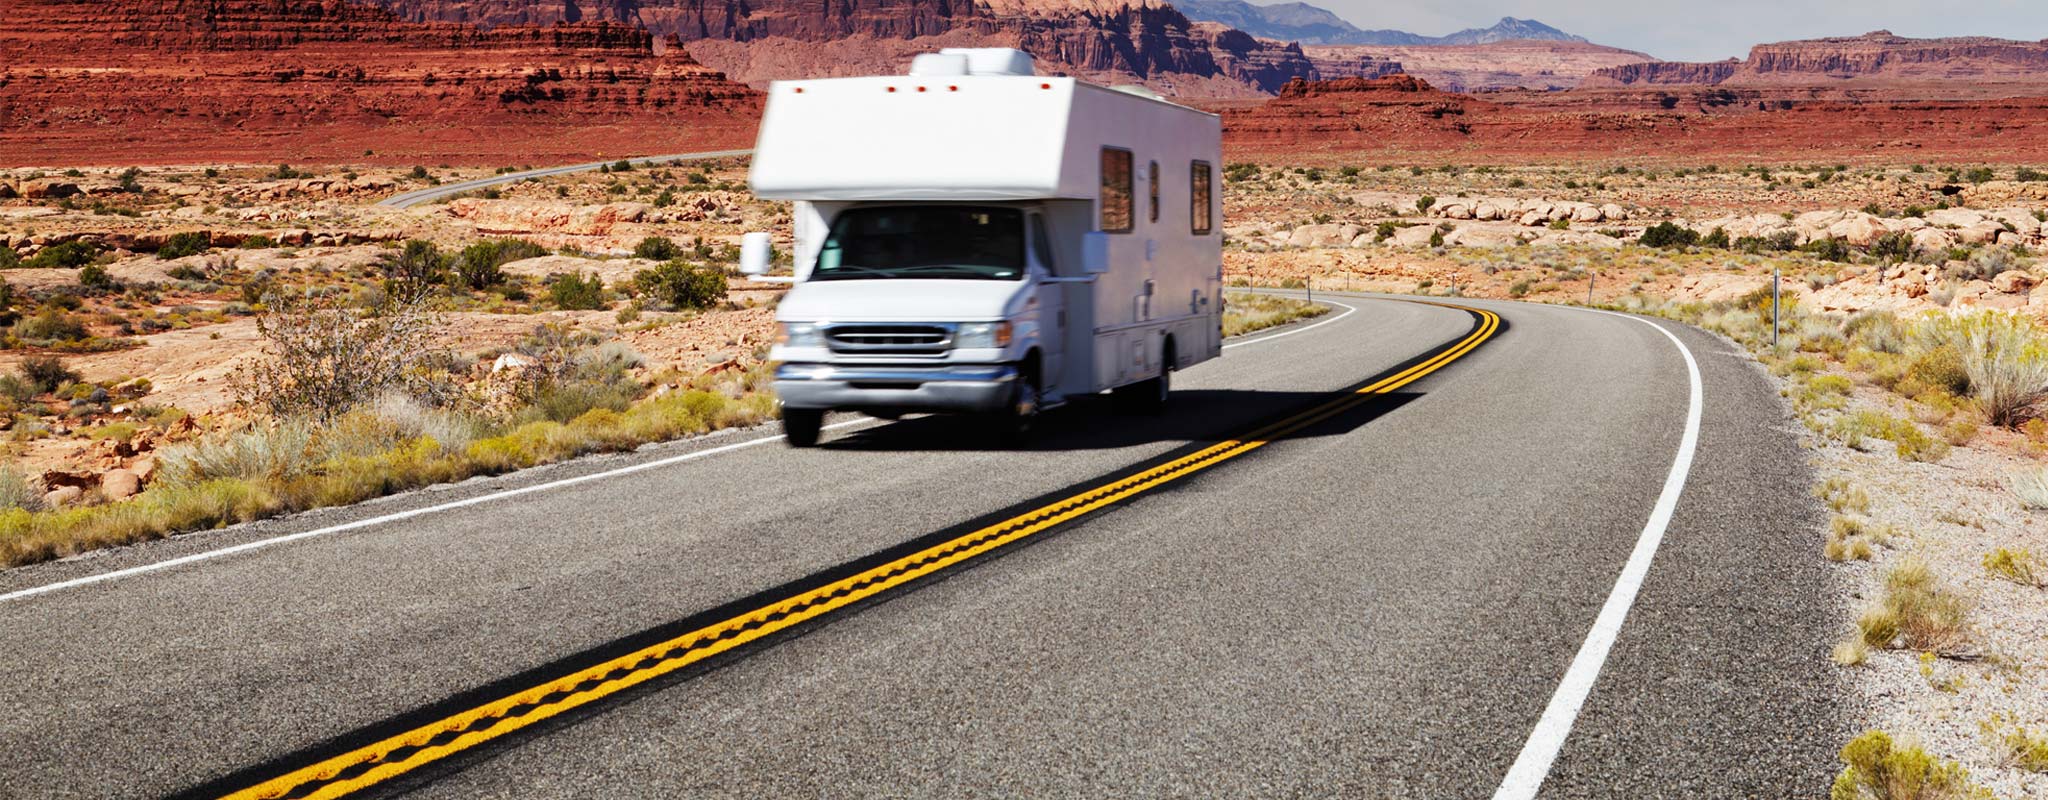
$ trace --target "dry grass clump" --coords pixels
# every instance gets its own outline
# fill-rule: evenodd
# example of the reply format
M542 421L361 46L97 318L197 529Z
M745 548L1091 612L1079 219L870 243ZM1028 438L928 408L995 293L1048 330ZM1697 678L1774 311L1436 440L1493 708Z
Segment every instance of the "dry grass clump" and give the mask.
M2029 587L2048 587L2048 570L2044 570L2030 551L2024 549L2014 550L2001 547L1985 555L1982 560L1983 567L1994 577Z
M1937 758L1910 744L1896 743L1885 732L1872 730L1854 739L1841 750L1840 758L1845 765L1831 786L1829 800L1973 800L1991 797L1990 793L1972 782L1967 770L1955 762Z
M2025 468L2008 473L2006 477L2006 487L2029 509L2048 509L2048 468L2037 468Z
M15 509L40 510L43 500L30 480L30 476L13 463L0 464L0 511Z
M1829 536L1825 548L1825 555L1832 561L1858 560L1867 561L1874 557L1875 547L1886 545L1895 537L1895 531L1888 527L1880 528L1861 518L1838 515L1831 520Z
M2003 713L1994 715L1980 724L1984 733L2007 766L2030 772L2048 774L2048 735L2038 735Z
M1941 585L1925 563L1916 559L1905 559L1885 573L1881 597L1863 611L1856 622L1863 641L1871 647L1910 649L1950 656L1968 656L1970 603Z
M2048 333L2022 314L1993 311L1981 311L1972 313L1930 316L1917 330L1932 352L1952 351L1960 371L1966 377L1968 391L1991 423L2011 428L2037 415L2041 402L2048 397Z
M1868 513L1870 506L1870 500L1866 491L1851 484L1848 480L1841 478L1830 478L1815 486L1814 494L1825 502L1831 510L1837 513Z
M1299 299L1256 293L1234 292L1226 296L1223 323L1223 336L1229 337L1319 316L1329 312L1330 306L1312 303Z
M1878 411L1862 410L1836 419L1830 432L1847 447L1867 451L1868 440L1875 439L1892 441L1896 454L1903 460L1923 462L1938 462L1950 453L1951 447L1947 442L1930 436L1911 420L1894 418Z

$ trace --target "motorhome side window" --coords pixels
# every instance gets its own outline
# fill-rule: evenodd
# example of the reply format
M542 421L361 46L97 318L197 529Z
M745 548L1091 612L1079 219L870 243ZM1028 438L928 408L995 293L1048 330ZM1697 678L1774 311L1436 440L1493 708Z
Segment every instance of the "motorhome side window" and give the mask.
M1099 230L1111 233L1126 233L1132 230L1134 221L1133 174L1133 159L1131 151L1105 147L1101 153L1101 183L1099 201L1100 211Z
M1191 230L1193 234L1201 235L1212 232L1211 164L1201 161L1194 161L1191 165Z
M922 279L971 279L1020 280L1025 272L1025 231L1023 210L1008 207L943 204L864 206L847 209L833 221L809 280Z
M1159 219L1160 191L1160 172L1158 162L1154 161L1148 163L1149 222L1157 223Z

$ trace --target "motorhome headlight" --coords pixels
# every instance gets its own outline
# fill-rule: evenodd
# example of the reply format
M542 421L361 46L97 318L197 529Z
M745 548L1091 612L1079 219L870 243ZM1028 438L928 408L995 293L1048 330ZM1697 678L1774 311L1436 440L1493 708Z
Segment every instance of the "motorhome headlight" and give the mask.
M1012 323L1006 322L967 323L958 325L955 336L955 347L964 349L975 348L985 349L1007 347L1012 341Z
M805 322L785 322L782 326L778 342L785 346L795 348L811 348L824 346L822 331L817 323Z

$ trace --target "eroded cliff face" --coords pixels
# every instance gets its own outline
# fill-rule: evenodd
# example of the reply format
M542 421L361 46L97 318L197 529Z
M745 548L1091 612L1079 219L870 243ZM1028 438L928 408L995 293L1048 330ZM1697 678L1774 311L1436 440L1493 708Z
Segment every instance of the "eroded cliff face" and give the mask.
M1143 0L865 0L821 4L805 0L596 0L374 0L410 20L460 21L486 25L533 24L599 19L643 26L657 35L675 35L706 63L743 82L758 85L774 79L899 71L911 55L941 46L1017 46L1039 58L1041 70L1112 83L1139 82L1173 95L1236 96L1273 92L1292 78L1315 76L1314 68L1297 46L1256 39L1223 26L1194 23L1168 4Z
M2028 42L1982 37L1911 39L1880 31L1858 36L1784 42L1755 46L1746 60L1696 64L1636 64L1601 70L1594 76L1598 86L1677 84L1751 86L1828 84L1841 82L1882 83L1968 82L1973 83L2036 83L2048 81L2048 42Z
M96 153L126 161L203 160L261 153L261 158L372 158L431 152L450 158L505 150L503 140L533 141L536 156L599 152L669 152L647 138L667 127L670 148L692 130L721 147L749 141L759 95L696 62L680 46L662 47L651 33L634 26L605 21L485 29L463 24L407 22L380 8L335 0L14 0L0 27L0 162L65 163ZM606 124L620 122L643 127L635 134ZM588 131L579 139L563 139L571 131Z

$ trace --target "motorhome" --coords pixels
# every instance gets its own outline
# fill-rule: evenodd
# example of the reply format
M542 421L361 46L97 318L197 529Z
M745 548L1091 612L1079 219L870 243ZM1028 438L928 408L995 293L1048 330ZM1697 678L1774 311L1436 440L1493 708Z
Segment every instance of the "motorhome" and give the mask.
M907 413L960 412L991 415L1009 438L1027 434L1038 414L1085 395L1113 392L1130 408L1163 409L1173 373L1221 354L1220 122L1217 116L1170 103L1141 88L1105 88L1072 78L1035 75L1030 56L1011 49L951 49L915 57L907 75L782 81L771 84L749 178L755 195L793 202L792 287L779 305L780 340L771 355L787 438L796 447L816 444L825 412L848 409L891 419ZM772 261L768 234L756 232L743 239L742 271L761 276Z

